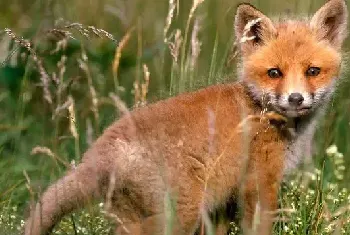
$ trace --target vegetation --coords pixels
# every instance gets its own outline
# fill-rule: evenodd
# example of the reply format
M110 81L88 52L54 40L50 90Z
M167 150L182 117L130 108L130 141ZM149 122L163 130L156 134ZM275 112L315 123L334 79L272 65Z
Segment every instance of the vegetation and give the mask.
M236 81L237 52L234 43L233 22L237 1L231 0L157 1L147 0L107 0L93 1L77 0L73 1L63 0L59 1L29 0L16 1L2 0L0 4L0 205L0 234L19 234L22 229L25 209L52 182L80 161L82 154L113 120L118 118L121 108L138 106L211 84ZM326 117L322 122L317 133L314 149L314 162L306 164L285 181L280 194L280 209L276 213L275 234L350 234L350 189L348 168L350 164L350 117L349 72L344 70L340 88L327 111ZM111 234L109 222L104 219L103 203L65 218L55 230L55 234ZM251 2L270 16L294 13L305 14L312 13L323 4L323 0L255 0ZM348 50L350 43L347 39L344 51ZM232 234L239 230L233 223Z

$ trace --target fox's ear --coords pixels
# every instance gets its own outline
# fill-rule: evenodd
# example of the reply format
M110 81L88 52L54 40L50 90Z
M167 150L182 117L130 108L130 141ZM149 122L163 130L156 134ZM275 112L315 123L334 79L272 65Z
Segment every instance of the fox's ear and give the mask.
M271 20L261 12L251 5L246 3L238 5L237 12L235 18L235 33L237 41L241 50L244 55L247 55L254 51L257 47L263 44L270 38L276 35L276 30Z
M312 28L315 32L318 39L321 40L325 40L329 42L333 46L338 49L340 49L345 38L347 33L347 22L348 14L347 7L344 0L329 0L325 5L318 10L312 18L310 24Z

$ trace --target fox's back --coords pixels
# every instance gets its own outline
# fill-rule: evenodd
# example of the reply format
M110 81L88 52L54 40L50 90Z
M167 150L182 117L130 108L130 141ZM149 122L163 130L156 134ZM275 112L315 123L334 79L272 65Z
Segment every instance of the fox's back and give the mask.
M119 120L106 130L102 137L98 140L97 144L109 146L113 149L113 145L119 141L123 141L129 143L137 143L145 147L150 151L158 151L163 153L172 152L170 158L173 159L177 156L173 152L183 149L190 151L202 151L204 154L199 154L198 159L202 162L206 161L204 158L215 154L226 145L227 141L235 136L240 136L249 116L258 116L261 112L261 108L250 99L241 83L221 85L208 87L195 92L183 94L179 96L140 108L126 114Z

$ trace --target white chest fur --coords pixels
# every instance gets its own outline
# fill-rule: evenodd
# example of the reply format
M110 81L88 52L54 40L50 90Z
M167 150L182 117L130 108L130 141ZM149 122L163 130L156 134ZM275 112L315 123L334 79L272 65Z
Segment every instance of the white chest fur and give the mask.
M316 115L312 119L307 121L308 122L303 124L299 131L291 130L291 132L294 132L293 136L290 141L286 148L284 168L284 173L285 175L289 173L299 165L302 161L307 160L311 161L312 151L312 144L314 135L316 128L320 115Z

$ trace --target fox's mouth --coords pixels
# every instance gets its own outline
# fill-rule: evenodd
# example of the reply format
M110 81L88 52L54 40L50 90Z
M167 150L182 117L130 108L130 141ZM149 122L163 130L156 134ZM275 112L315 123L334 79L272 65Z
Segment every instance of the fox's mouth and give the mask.
M283 107L279 106L278 108L277 106L277 111L284 115L288 117L295 117L304 116L308 115L311 111L312 107L307 106L299 107Z

